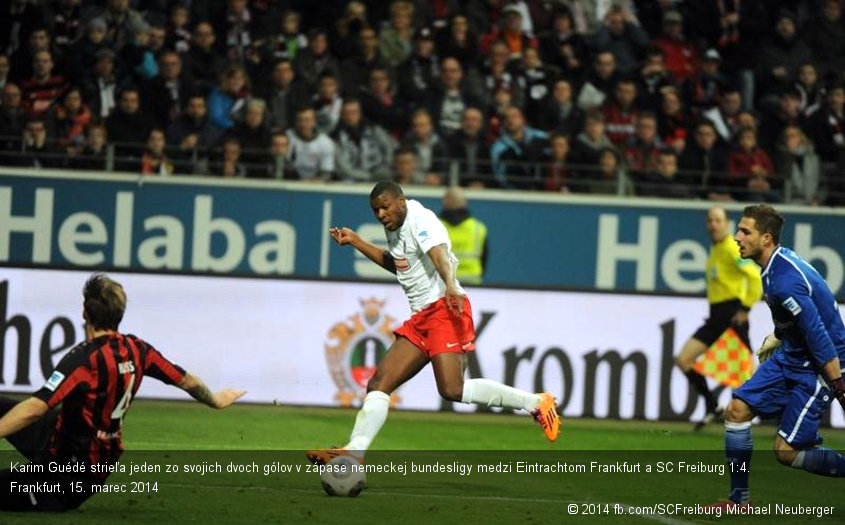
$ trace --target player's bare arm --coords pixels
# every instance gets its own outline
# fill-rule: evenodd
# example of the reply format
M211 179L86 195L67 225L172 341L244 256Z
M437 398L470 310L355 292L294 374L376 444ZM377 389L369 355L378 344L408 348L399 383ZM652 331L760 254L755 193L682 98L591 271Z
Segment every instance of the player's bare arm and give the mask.
M226 389L216 392L211 392L200 377L187 373L178 387L190 394L196 400L212 408L218 409L222 409L227 407L245 394L246 390Z
M432 248L428 251L428 255L432 260L438 273L443 280L446 286L445 297L449 310L459 315L462 313L463 309L464 296L457 284L454 274L452 265L449 259L447 246L443 243Z
M0 418L0 439L15 433L38 420L46 414L48 410L48 405L43 401L35 397L30 397L19 403L7 413L4 417Z
M391 273L395 274L396 270L393 258L388 251L382 249L364 240L355 232L349 228L345 227L341 228L333 227L329 231L335 241L341 245L351 245L368 258Z

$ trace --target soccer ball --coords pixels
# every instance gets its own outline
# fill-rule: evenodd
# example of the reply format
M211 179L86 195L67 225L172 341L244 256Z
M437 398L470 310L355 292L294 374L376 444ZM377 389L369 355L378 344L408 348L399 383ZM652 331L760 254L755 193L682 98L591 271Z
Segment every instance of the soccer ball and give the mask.
M330 496L342 496L355 497L359 495L366 485L366 476L363 467L360 462L353 457L347 456L338 456L330 461L324 466L325 470L321 475L321 481L324 491Z

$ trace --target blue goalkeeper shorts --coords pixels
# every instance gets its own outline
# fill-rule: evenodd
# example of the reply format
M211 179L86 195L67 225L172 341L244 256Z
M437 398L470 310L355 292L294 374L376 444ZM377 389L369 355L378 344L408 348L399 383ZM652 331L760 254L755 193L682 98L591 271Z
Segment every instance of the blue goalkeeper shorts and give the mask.
M834 397L824 382L814 370L789 367L780 362L776 355L763 363L746 383L733 392L733 397L741 400L750 406L754 413L764 418L780 418L778 433L787 443L797 448L805 448L820 444L822 440L819 430L822 418Z

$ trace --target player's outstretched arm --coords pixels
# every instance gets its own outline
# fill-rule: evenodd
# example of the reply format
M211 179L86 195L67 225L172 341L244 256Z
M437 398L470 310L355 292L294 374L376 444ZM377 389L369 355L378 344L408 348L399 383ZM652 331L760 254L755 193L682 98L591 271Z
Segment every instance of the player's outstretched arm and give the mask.
M177 386L185 391L198 401L212 408L218 409L222 409L227 407L245 394L246 390L226 389L215 392L210 391L201 378L190 373L186 373L184 379Z
M335 241L341 245L351 245L368 258L385 269L394 274L396 273L395 263L392 256L386 251L361 238L356 232L346 227L341 228L333 227L329 231Z
M438 273L446 285L445 297L449 310L459 315L462 313L464 297L457 285L452 265L448 255L448 250L446 244L441 244L431 248L427 253L432 260Z
M30 397L16 405L0 419L0 439L15 433L33 423L42 417L47 413L49 406L43 401L35 397Z

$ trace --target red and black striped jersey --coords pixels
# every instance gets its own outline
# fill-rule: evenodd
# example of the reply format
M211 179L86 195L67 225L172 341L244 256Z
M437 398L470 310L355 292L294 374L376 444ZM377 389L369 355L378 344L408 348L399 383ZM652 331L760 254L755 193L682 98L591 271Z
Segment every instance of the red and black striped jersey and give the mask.
M61 462L115 463L122 453L122 421L145 375L151 376L168 384L178 384L185 378L185 371L165 358L151 345L133 335L111 333L77 345L63 357L44 386L33 395L44 401L51 409L62 403L49 444L48 455Z
M31 116L40 115L46 112L64 93L67 89L68 85L64 78L58 75L50 76L43 84L32 78L21 83L22 99L22 104Z

